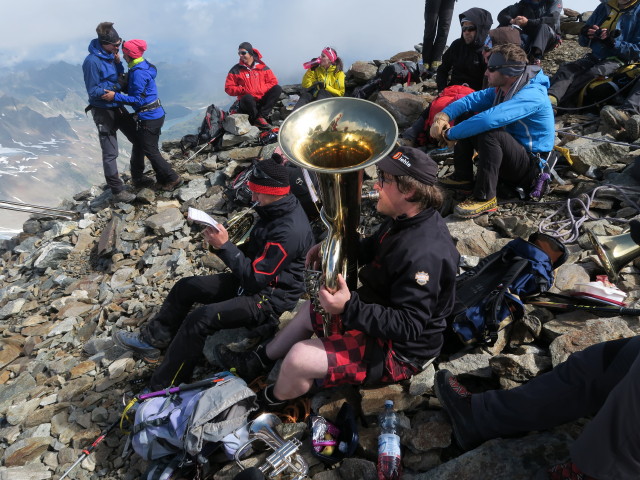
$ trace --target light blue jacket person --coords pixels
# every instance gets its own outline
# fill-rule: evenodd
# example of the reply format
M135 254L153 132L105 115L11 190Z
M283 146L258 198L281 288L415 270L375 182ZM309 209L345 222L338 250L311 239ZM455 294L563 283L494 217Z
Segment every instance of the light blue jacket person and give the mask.
M451 127L447 133L448 139L457 140L474 136L480 133L499 128L503 128L531 153L550 152L554 147L554 116L551 104L547 95L547 90L549 86L549 79L542 71L539 66L528 66L525 73L529 79L527 83L509 99L495 105L498 88L489 88L472 93L448 105L443 111L452 121L465 112L479 112L470 118Z

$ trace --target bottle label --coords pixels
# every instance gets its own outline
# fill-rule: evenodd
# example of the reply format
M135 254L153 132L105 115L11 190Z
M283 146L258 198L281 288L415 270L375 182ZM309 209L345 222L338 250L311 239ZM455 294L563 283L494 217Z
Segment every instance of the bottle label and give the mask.
M394 434L381 434L378 438L378 449L379 455L391 456L395 456L400 457L401 453L400 446L400 439L398 435Z

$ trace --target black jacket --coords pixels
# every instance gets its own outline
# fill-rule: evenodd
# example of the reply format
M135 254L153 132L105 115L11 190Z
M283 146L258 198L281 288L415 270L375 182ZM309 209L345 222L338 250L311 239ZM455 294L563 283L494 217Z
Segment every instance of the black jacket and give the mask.
M314 244L313 237L307 216L294 195L290 194L270 205L255 208L259 217L243 250L230 242L225 243L216 253L239 280L245 295L261 294L268 298L276 315L293 308L305 290L303 274L306 252Z
M362 284L351 296L345 307L342 319L345 329L360 330L373 337L391 341L393 350L410 360L419 363L438 355L442 346L447 317L452 310L455 298L455 284L459 255L447 228L439 213L432 207L413 217L384 222L376 233L360 243L360 262L368 262L360 269L359 278Z
M491 13L481 8L472 8L459 15L460 23L464 19L471 21L477 28L474 42L466 44L462 35L451 44L442 57L442 62L437 71L436 76L437 90L442 91L447 85L461 85L466 84L475 90L482 89L484 75L486 67L482 53L482 48L493 22Z
M509 25L511 20L518 16L525 16L528 20L527 24L522 31L528 35L534 35L537 31L539 26L544 23L548 24L556 33L560 34L560 17L563 8L562 4L562 0L541 0L536 3L526 0L522 0L515 4L507 7L498 14L498 21L500 26L504 26Z

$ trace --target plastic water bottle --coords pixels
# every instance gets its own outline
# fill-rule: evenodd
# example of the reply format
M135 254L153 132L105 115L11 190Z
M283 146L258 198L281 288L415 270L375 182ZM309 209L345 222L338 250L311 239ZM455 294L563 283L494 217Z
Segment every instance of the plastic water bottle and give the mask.
M400 437L396 434L397 424L397 417L393 408L394 404L392 400L386 400L384 409L379 418L379 423L381 430L378 440L378 456L377 471L379 480L395 480L400 479L401 473L401 456Z

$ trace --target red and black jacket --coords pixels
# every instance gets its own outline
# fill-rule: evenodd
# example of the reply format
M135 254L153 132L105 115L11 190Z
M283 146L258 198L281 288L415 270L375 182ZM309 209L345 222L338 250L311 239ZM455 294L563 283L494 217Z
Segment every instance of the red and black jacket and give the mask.
M357 329L375 338L392 341L392 350L418 365L438 355L443 344L443 333L446 327L446 319L453 309L455 297L455 280L458 268L459 254L440 214L434 208L429 208L413 217L385 221L374 235L362 241L360 247L360 262L368 262L360 269L359 278L362 284L355 292L351 292L351 299L347 302L342 318L344 329Z
M305 290L303 274L306 252L314 243L312 232L307 216L294 195L290 194L269 205L255 208L259 218L251 233L249 240L242 250L229 241L216 252L240 282L244 295L260 294L268 299L276 315L293 308Z
M243 63L236 64L229 72L226 78L225 87L225 91L228 95L235 96L239 99L244 95L248 94L260 100L269 89L278 84L278 80L270 68L259 59L255 59L253 65L249 66Z

